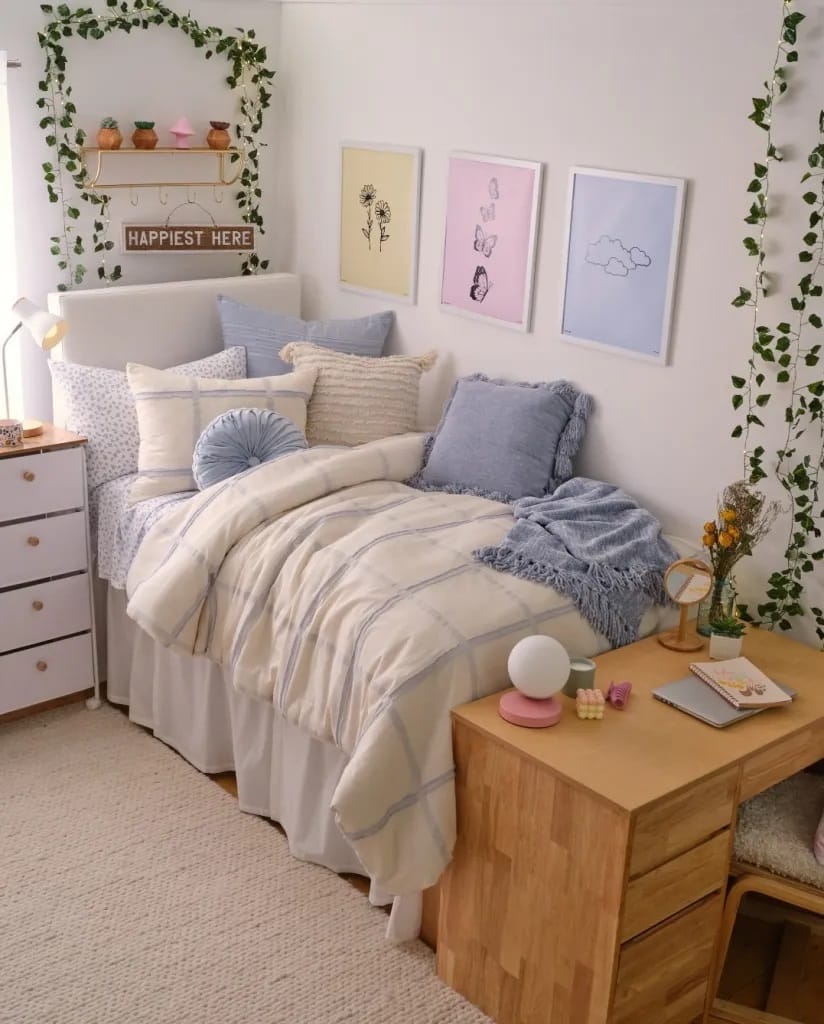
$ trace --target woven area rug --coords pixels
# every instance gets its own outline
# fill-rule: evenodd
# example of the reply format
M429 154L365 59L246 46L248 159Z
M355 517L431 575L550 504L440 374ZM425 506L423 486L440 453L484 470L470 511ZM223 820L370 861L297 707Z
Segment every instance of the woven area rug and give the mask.
M240 813L233 798L111 707L91 713L79 705L0 725L0 1021L4 1024L373 1024L480 1024L488 1019L436 978L432 953L420 942L394 948L385 941L386 916L334 873L292 859L283 836L264 821Z

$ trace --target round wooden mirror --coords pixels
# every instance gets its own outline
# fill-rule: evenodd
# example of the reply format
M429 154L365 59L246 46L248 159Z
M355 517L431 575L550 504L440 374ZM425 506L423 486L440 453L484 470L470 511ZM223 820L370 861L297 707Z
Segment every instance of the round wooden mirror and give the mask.
M674 563L667 569L664 579L664 588L671 600L681 608L678 630L657 635L659 642L667 648L679 651L693 651L703 646L704 640L693 630L688 631L688 615L689 609L707 597L712 587L713 577L711 568L704 562L696 559L683 559Z

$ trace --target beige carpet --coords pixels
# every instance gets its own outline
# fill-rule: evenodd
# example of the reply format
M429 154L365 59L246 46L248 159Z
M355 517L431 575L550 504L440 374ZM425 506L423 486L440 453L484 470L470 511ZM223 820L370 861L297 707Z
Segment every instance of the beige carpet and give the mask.
M487 1019L435 978L433 956L420 942L393 948L384 941L385 915L334 873L291 859L283 836L264 821L241 814L232 798L110 707L89 713L80 705L0 725L0 1022L7 1024L355 1024L479 1024Z

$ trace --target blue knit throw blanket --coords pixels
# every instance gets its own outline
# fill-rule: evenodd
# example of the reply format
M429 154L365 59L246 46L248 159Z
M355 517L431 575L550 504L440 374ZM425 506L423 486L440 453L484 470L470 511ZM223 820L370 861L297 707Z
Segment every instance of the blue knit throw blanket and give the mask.
M578 477L561 484L550 496L522 498L513 505L515 524L500 545L475 551L475 558L498 570L548 585L571 598L577 608L595 630L604 635L614 647L637 641L641 619L651 603L668 603L663 587L663 571L680 556L662 535L660 523L622 490L604 482Z

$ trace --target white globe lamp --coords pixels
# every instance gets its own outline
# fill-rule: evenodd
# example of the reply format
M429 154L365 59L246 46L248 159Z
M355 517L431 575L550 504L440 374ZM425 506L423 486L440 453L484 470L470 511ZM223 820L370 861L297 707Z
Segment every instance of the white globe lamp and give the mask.
M562 706L555 696L567 683L570 672L570 659L565 649L558 641L546 636L534 635L520 640L510 652L507 665L509 677L516 689L503 694L499 703L499 714L506 720L517 725L535 728L543 728L557 724L561 716Z

